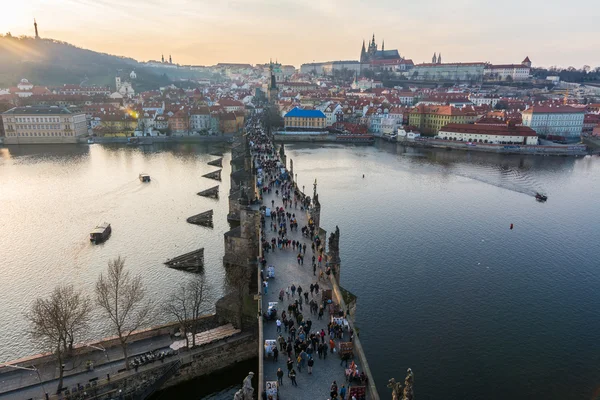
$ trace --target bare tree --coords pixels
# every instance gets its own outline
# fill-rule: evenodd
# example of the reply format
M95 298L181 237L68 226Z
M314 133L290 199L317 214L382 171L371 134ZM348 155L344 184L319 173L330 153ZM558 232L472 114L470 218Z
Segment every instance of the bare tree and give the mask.
M189 347L189 342L188 331L192 336L192 347L196 346L196 338L195 336L198 332L198 328L197 319L202 315L203 309L203 301L207 291L206 283L204 275L197 275L194 279L186 284L182 284L170 297L165 304L165 310L169 313L176 317L181 326L182 332L185 336L186 342L186 347Z
M114 330L118 337L123 350L126 368L129 369L129 364L127 348L127 344L131 334L136 330L146 325L150 322L152 312L155 304L150 300L146 300L146 291L140 275L132 276L125 269L125 260L120 257L109 261L106 275L101 274L96 284L95 290L97 303L102 309L111 323Z
M192 319L190 330L192 334L192 346L196 345L195 336L198 332L199 327L198 324L198 318L204 313L203 302L205 297L208 293L208 289L204 275L197 275L194 279L188 283L188 290L190 298Z
M186 341L186 348L189 348L189 341L187 325L190 318L189 292L186 285L181 284L176 290L166 301L164 307L165 311L174 316L179 323L181 331Z
M248 294L249 290L250 270L244 266L233 265L226 268L225 281L225 285L228 291L234 293L237 307L238 305L238 329L242 329L242 317L245 299Z
M31 324L31 335L36 339L41 340L44 346L55 352L59 369L59 379L57 393L63 388L63 362L70 355L76 335L82 332L87 328L92 307L90 299L77 290L71 285L64 285L55 288L48 299L37 298L26 316Z

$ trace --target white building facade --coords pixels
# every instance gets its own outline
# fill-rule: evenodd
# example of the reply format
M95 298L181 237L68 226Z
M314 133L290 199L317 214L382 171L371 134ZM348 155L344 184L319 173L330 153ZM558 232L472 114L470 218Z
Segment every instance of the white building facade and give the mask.
M584 118L584 110L568 106L533 106L522 112L522 124L533 129L538 135L545 136L550 135L563 137L567 139L578 139L582 133Z
M538 138L536 133L530 128L522 126L508 125L463 124L448 124L441 128L436 137L438 139L456 141L468 143L501 144L513 144L534 145L538 145Z
M412 70L408 72L408 76L412 79L417 80L434 80L475 81L483 79L484 70L486 65L485 63L427 63L425 64L417 64Z
M5 144L39 144L62 143L77 143L79 137L88 133L88 126L85 113L73 113L64 107L50 106L27 106L23 107L16 107L3 113L2 117L6 133Z
M521 64L517 64L495 65L489 64L485 67L484 72L485 78L490 80L507 81L505 80L521 81L526 80L530 78L530 68L526 65Z

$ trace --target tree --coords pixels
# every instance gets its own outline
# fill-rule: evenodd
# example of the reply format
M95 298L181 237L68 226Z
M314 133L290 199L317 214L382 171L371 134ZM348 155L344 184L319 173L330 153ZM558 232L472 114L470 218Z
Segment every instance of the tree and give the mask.
M186 340L186 347L189 347L188 331L192 336L192 348L196 345L195 340L195 336L198 332L198 327L197 320L203 312L202 305L207 289L204 275L197 275L194 279L186 284L181 284L176 291L169 298L165 304L165 310L169 313L176 317L181 326L182 332Z
M36 299L26 317L31 323L31 329L30 334L36 339L41 340L44 345L55 352L59 369L59 377L57 393L62 390L64 373L63 364L64 360L70 355L76 335L80 334L87 328L92 307L90 299L79 291L76 291L72 285L62 285L55 288L48 299Z
M244 302L249 290L250 270L244 266L233 265L226 268L225 283L228 292L233 292L235 300L238 307L238 329L242 329L242 323L243 319L242 317L244 306Z
M96 301L108 318L114 330L118 337L123 350L126 368L129 369L129 364L127 348L127 344L131 334L136 330L146 325L150 322L154 304L151 300L146 300L146 291L139 274L133 277L125 269L125 260L120 257L109 261L106 274L100 275L95 287Z

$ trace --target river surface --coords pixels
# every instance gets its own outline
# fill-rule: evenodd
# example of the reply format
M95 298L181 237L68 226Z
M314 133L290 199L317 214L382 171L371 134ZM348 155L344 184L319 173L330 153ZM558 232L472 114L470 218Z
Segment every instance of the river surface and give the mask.
M415 373L415 393L418 399L597 399L600 385L600 267L597 240L599 230L600 158L576 158L519 156L413 149L383 142L371 147L286 145L301 187L309 194L317 178L323 228L330 232L338 225L341 231L342 285L358 296L357 326L382 398L389 397L385 384L391 376L402 381L409 366ZM190 275L165 268L163 260L205 246L207 276L212 286L211 302L222 293L223 233L226 229L227 202L197 197L195 193L214 184L200 175L216 169L205 164L215 149L202 146L154 146L143 149L94 145L0 148L0 243L3 277L0 281L0 359L5 360L31 353L33 347L23 315L35 297L48 294L56 284L69 281L89 291L109 259L122 254L133 272L142 274L152 296L161 301ZM104 220L113 223L113 236L104 245L91 246L86 238L91 227ZM185 217L214 208L215 230L186 224ZM154 178L148 186L140 183L136 176L144 171ZM548 194L548 202L539 203L532 197L537 190ZM225 155L223 177L229 176L229 154ZM92 333L104 331L98 318L92 326ZM228 178L221 183L221 195L228 193ZM156 322L170 319L162 314Z
M48 295L57 284L72 283L93 297L93 287L100 273L105 271L109 260L120 255L126 258L126 267L134 274L141 274L149 296L161 305L181 282L185 282L193 275L166 267L163 262L170 258L203 247L205 251L205 273L211 289L204 310L211 311L223 291L223 233L228 229L226 196L229 190L230 154L224 156L223 180L220 184L221 201L197 196L197 192L220 183L201 176L218 168L206 164L217 157L209 154L223 149L216 146L159 144L150 147L53 145L49 146L13 146L0 149L0 248L2 252L0 288L0 361L10 360L42 349L34 345L27 333L28 325L24 315L36 297ZM103 221L111 223L112 235L104 244L92 245L89 241L89 231ZM186 217L214 208L214 229L188 224ZM87 339L112 336L101 316L95 313ZM175 319L159 309L153 324L157 325ZM142 172L148 173L153 181L146 184L140 182L137 175Z

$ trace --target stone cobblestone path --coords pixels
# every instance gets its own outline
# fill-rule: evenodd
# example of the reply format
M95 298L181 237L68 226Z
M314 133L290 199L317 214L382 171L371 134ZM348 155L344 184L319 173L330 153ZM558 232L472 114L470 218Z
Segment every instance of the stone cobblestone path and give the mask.
M317 265L316 276L313 276L311 243L310 239L302 236L301 228L309 223L306 212L301 210L298 203L298 208L288 207L286 211L295 213L298 224L298 231L289 232L289 223L287 238L305 243L307 248L304 258L304 265L298 265L297 254L291 247L281 250L277 248L272 252L265 254L267 266L274 265L275 277L268 280L267 294L262 296L263 311L267 311L269 302L278 302L278 318L283 310L287 311L287 306L299 297L297 291L295 299L290 295L289 301L284 294L284 302L279 302L279 291L292 285L299 286L310 293L310 283L317 283L320 270ZM315 350L313 371L310 376L304 367L300 373L295 362L294 367L297 374L297 387L292 386L291 381L287 376L287 355L284 351L279 353L278 361L274 363L273 356L265 357L264 364L264 371L265 381L277 381L276 371L280 368L284 371L283 384L279 389L279 396L281 400L319 399L326 400L330 398L330 387L333 381L337 382L339 390L344 385L349 386L345 381L344 367L340 365L341 359L337 353L328 353L327 359L320 359ZM302 313L306 322L309 318L312 322L312 331L324 329L326 333L325 340L326 345L329 340L327 325L330 321L330 316L326 308L322 319L318 321L318 314L310 314L310 307L304 304ZM276 321L264 321L264 340L276 340L279 334L276 328ZM263 194L263 204L270 208L271 200L275 200L275 207L283 207L281 196L276 196L274 188L270 194ZM277 233L272 230L268 224L273 222L270 217L265 217L266 224L265 229L267 241L277 237ZM329 283L322 280L318 282L320 287L319 295L313 295L312 299L321 301L321 294L323 289L331 289ZM282 335L287 340L288 335L282 327ZM344 332L344 339L348 341L348 333Z

